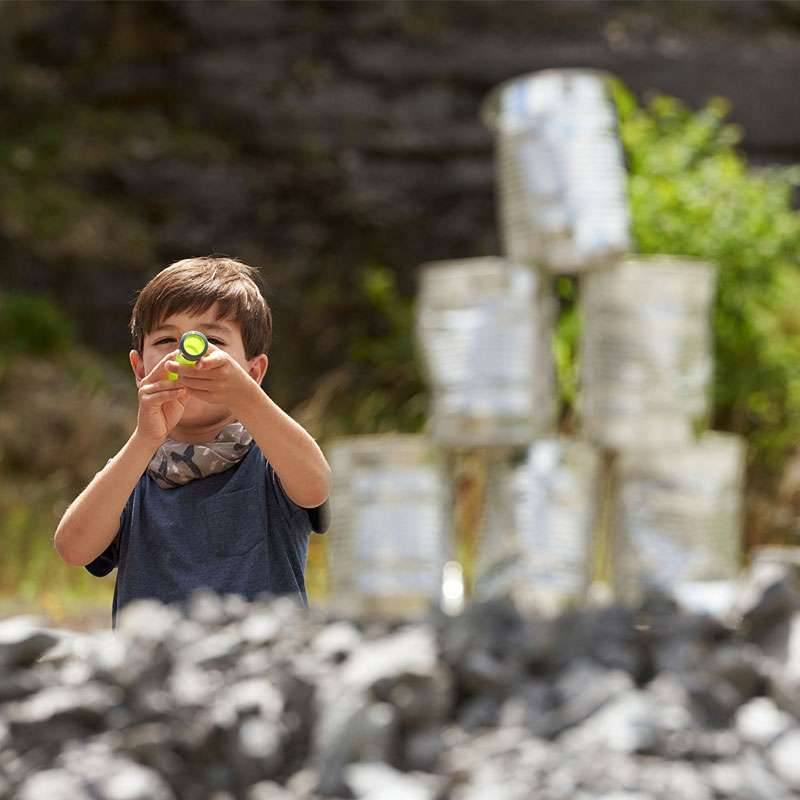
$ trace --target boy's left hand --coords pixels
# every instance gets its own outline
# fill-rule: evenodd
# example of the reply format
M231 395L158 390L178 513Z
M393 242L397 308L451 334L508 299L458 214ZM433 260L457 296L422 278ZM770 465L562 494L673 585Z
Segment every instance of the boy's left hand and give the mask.
M167 369L178 374L179 384L188 388L190 395L209 403L227 406L234 414L251 397L251 393L256 388L261 391L257 383L237 361L226 352L209 343L209 350L195 366L182 365L175 361L167 361Z

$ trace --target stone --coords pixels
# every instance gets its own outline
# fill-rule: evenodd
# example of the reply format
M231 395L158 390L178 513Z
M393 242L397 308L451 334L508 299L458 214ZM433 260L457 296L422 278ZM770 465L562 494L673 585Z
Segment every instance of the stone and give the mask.
M770 697L758 697L751 700L739 708L735 716L735 724L737 732L743 741L761 747L767 747L790 728L794 723L791 717L779 709Z
M742 587L736 609L739 626L743 634L767 652L774 655L778 658L782 658L783 625L800 607L800 579L796 570L792 565L775 562L755 563L742 579Z
M650 597L640 610L577 609L546 620L503 599L466 607L460 615L413 620L350 619L264 598L252 603L201 595L188 610L142 604L128 616L123 630L87 633L82 647L31 661L34 649L7 659L0 683L0 800L108 798L114 800L287 800L423 798L434 800L592 800L614 798L665 800L793 800L799 793L800 727L792 709L795 611L783 600L761 618L759 635L677 607L666 598ZM26 643L34 625L24 620L5 629L23 633L13 641Z
M50 769L33 774L23 782L16 796L18 800L41 800L45 798L49 800L93 800L96 796L82 780L63 769Z
M779 737L769 748L770 761L776 773L792 791L800 791L800 728L794 728Z
M100 795L108 800L176 800L175 794L162 778L153 770L131 762L118 762L114 764L114 772L99 783L98 788Z
M343 684L361 690L367 690L382 680L395 678L402 675L431 676L436 668L437 662L436 643L428 631L420 627L414 627L386 637L379 641L365 642L355 656L344 665L342 676Z
M296 795L279 785L271 781L262 781L250 787L247 796L247 800L296 800Z
M174 629L181 620L181 613L175 606L164 604L156 600L148 599L139 599L127 604L120 612L118 618L117 630L122 634L134 639L163 641L168 639Z
M531 719L531 729L534 734L550 738L558 735L568 728L580 724L613 698L633 688L633 682L628 673L620 670L607 670L597 667L586 661L580 661L571 666L564 675L555 682L554 690L558 698L556 706L539 720Z
M746 751L739 760L744 781L742 789L743 795L742 800L792 800L796 797L795 793L785 785L767 765L764 759L754 751Z
M585 723L563 734L559 740L567 749L583 751L609 749L625 753L649 752L653 750L658 742L659 710L652 695L642 690L631 690L611 699L607 704L587 719Z
M386 764L378 762L368 762L349 765L346 769L347 784L359 800L436 800L442 781L432 776L418 776L402 773Z
M398 729L397 715L393 707L385 702L361 707L346 720L326 746L321 749L317 761L319 768L319 783L316 789L323 795L337 794L346 788L345 771L348 764L358 761L376 761L387 762L392 760L395 752Z
M0 621L0 670L27 666L35 662L40 657L59 642L59 636L43 628L42 620L36 617L26 616L20 616Z

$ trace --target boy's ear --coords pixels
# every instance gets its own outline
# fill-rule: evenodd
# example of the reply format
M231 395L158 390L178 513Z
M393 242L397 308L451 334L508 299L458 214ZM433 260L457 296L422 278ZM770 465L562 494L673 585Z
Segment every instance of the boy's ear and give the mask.
M136 378L137 387L142 379L145 377L144 364L143 360L139 353L135 350L131 350L129 353L129 358L132 369Z
M248 367L248 374L260 385L268 369L269 361L269 357L265 354L261 354L250 360Z

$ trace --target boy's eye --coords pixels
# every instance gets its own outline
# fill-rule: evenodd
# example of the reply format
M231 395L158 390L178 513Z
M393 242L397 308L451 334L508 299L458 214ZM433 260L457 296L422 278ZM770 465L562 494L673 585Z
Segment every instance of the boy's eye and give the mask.
M159 339L152 343L154 347L160 344L167 344L167 342L172 342L176 341L175 336L166 336L162 339ZM226 344L220 339L216 339L209 335L208 341L215 345L220 345L224 346Z
M174 337L167 337L158 340L154 342L154 346L160 345L166 343L175 341ZM208 337L208 341L216 345L220 345L224 346L225 343L223 341L216 338Z

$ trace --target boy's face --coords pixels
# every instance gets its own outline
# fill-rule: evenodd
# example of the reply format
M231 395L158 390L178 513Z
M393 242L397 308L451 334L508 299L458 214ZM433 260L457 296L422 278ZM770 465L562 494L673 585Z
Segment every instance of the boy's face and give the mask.
M180 312L165 318L152 330L144 336L142 352L130 351L130 360L138 385L165 355L177 349L181 335L190 330L198 330L205 334L210 344L228 353L257 383L261 383L268 367L268 358L264 353L248 360L246 356L239 323L233 320L217 318L217 303L209 309L199 314ZM223 406L208 403L190 394L179 427L221 424L230 416L230 410Z

